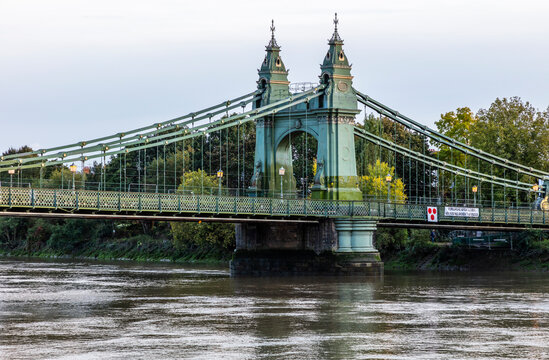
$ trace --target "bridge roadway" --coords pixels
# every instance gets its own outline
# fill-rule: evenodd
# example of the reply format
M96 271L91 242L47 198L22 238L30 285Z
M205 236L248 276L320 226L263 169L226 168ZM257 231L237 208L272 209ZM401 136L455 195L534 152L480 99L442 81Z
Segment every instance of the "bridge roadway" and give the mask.
M379 221L378 226L444 228L468 228L520 230L526 228L536 228L549 230L549 220L544 211L528 209L496 208L479 208L479 218L450 217L444 216L443 206L438 206L438 223L427 222L427 207L432 205L388 203L379 201L347 201L267 198L242 196L228 196L101 191L87 190L14 188L2 187L0 191L0 216L104 218L113 218L123 220L151 219L169 221L262 222L281 222L315 223L322 218L366 218Z

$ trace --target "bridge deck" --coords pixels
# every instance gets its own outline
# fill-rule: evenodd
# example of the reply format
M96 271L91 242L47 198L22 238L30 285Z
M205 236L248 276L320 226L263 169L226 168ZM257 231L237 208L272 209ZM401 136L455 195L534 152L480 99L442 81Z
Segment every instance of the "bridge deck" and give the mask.
M1 187L0 192L0 209L7 213L24 211L36 213L45 212L99 213L122 214L140 214L144 216L159 215L190 215L244 217L269 217L274 220L287 217L298 218L346 217L367 217L383 220L391 220L421 223L427 223L427 206L434 205L388 203L376 201L350 201L262 198L248 197L152 193L95 191L84 190L14 188ZM485 224L498 224L549 227L549 222L544 211L527 209L493 208L479 208L479 218L450 217L444 216L443 206L439 206L438 223Z

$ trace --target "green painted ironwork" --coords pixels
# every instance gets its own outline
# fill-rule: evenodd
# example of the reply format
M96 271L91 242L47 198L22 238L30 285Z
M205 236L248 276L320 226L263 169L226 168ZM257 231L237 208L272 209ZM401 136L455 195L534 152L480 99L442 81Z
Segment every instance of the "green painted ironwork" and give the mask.
M323 91L316 98L310 97L305 101L278 112L258 119L256 129L256 141L254 165L254 175L249 192L255 196L278 193L296 198L296 180L294 175L291 152L291 138L293 133L304 132L313 136L318 141L317 154L318 171L312 189L312 197L318 199L362 200L362 193L356 186L357 174L353 128L356 114L360 112L357 107L357 96L352 86L351 66L343 49L343 41L338 34L336 17L334 33L328 43L329 48L321 66L320 83ZM266 49L266 55L259 71L258 90L262 92L261 99L254 104L254 108L260 109L283 98L297 96L290 94L288 73L280 56L280 48L275 39L273 26L271 39Z
M229 216L312 217L365 217L379 220L386 219L420 222L426 222L427 207L431 204L402 204L373 201L324 200L308 199L291 199L205 195L150 193L98 191L88 190L13 188L1 187L0 192L0 208L9 211L23 210L46 211L114 212L137 213L210 214L223 214ZM489 208L482 208L478 218L449 217L444 215L444 206L437 206L439 222L447 222L491 224L546 225L544 211L531 209Z

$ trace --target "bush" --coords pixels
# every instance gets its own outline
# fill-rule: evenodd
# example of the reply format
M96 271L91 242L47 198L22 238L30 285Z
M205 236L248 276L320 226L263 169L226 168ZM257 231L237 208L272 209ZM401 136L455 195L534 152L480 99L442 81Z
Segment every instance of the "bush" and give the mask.
M233 224L206 223L202 222L171 222L171 232L173 239L174 246L179 249L196 248L208 248L215 247L226 250L233 250L235 246L235 228Z
M376 231L376 247L383 257L386 254L390 254L401 250L405 248L408 241L408 232L406 229L386 228L381 228Z

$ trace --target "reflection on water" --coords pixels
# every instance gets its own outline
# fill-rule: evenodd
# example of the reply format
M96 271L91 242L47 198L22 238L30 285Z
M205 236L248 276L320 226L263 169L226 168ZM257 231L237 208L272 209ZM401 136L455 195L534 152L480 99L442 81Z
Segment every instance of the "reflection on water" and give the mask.
M388 273L382 280L318 277L282 278L231 278L225 269L162 265L109 264L76 262L32 262L3 259L0 263L0 359L156 359L179 358L206 359L396 359L407 358L438 359L549 358L549 275L536 273L475 274L431 273L408 274Z

